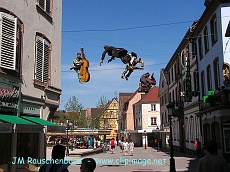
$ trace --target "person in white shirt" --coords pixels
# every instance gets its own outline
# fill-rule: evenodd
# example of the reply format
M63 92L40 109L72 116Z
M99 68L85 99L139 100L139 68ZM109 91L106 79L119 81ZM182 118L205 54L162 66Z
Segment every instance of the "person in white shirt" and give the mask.
M129 144L130 155L132 155L133 156L134 144L132 140L131 140Z
M125 140L124 139L123 145L125 154L123 155L127 156L128 154L129 147L129 143Z

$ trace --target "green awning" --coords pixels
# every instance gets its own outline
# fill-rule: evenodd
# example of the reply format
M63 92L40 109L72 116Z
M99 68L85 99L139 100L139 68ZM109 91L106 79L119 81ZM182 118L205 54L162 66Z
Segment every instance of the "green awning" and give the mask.
M35 124L27 120L21 118L17 116L9 115L4 115L0 114L0 120L5 121L3 122L7 122L13 124L24 124L31 125L35 125Z
M60 126L56 124L50 122L37 117L25 116L21 116L21 117L34 123L46 126Z

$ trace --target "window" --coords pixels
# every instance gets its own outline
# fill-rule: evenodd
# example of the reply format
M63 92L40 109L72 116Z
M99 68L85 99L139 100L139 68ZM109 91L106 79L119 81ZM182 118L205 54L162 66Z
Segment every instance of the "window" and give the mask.
M205 52L206 54L209 50L209 46L208 35L208 30L207 26L205 26L204 31L204 44Z
M220 77L219 72L219 65L218 58L216 58L213 63L214 72L214 76L215 88L216 90L220 85L220 80L219 75Z
M210 21L211 33L212 46L216 43L218 39L217 34L217 21L216 14L214 14Z
M202 43L202 39L201 34L198 38L198 45L199 53L200 61L203 57L203 50Z
M35 73L35 80L40 81L40 82L48 84L49 80L50 62L50 42L46 38L39 35L37 35L36 38L36 50Z
M117 105L115 102L113 106L116 107Z
M110 118L114 118L113 117L114 112L112 111L110 111Z
M172 67L171 72L171 80L173 83L174 79L174 67Z
M198 88L198 79L197 75L198 73L197 69L195 69L193 75L194 87L194 91L197 96Z
M205 80L204 71L202 71L201 74L201 85L202 89L201 87L202 94L202 98L205 94Z
M1 27L0 33L1 37L0 38L0 67L6 69L12 70L18 72L16 73L20 73L20 67L22 43L22 24L19 19L12 15L2 12L0 12L0 29Z
M197 52L196 43L192 43L192 59L193 59L197 56Z
M38 2L38 6L43 10L49 15L51 16L52 12L51 14L51 7L52 1L50 0L37 0Z
M185 136L186 141L189 141L189 133L188 122L188 118L186 116L185 121L185 122L184 126L186 135Z
M196 115L195 119L196 131L196 138L200 138L200 121L198 117Z
M151 104L151 111L156 111L156 104Z
M212 89L211 76L211 70L210 65L208 65L206 70L207 72L207 85L208 91Z
M108 119L104 119L104 124L108 124L108 122L109 124Z
M157 118L155 117L151 117L151 125L157 125Z
M190 125L190 140L191 142L195 141L194 134L194 119L192 115L190 118L190 123L189 121Z

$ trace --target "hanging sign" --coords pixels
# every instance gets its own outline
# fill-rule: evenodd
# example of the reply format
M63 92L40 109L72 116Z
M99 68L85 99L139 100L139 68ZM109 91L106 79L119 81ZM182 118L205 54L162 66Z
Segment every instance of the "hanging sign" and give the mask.
M16 115L17 113L18 108L19 94L19 87L12 85L0 82L0 112L5 114Z

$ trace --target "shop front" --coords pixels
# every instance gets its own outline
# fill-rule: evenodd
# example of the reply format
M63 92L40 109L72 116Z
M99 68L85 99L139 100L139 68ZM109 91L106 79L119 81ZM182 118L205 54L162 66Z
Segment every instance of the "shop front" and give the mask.
M0 144L0 154L4 156L0 156L0 170L3 170L9 172L9 171L13 171L18 167L22 167L26 166L26 161L20 164L14 164L14 160L18 158L19 157L21 157L25 159L30 156L33 157L37 157L36 150L29 149L35 146L34 145L38 143L38 142L39 141L35 139L38 134L43 132L43 127L42 125L38 125L29 121L23 119L19 117L11 115L6 115L0 114L0 122L1 120L0 129L1 129L0 136L2 138Z

